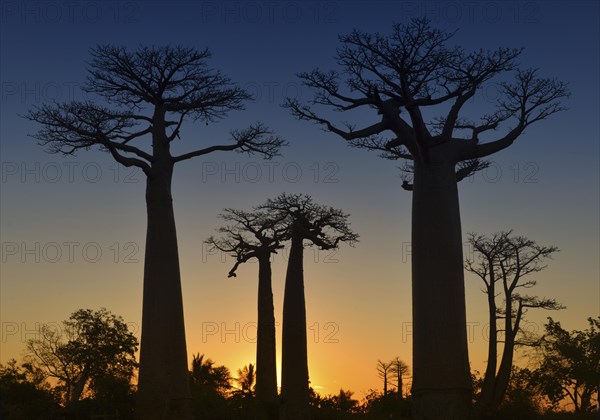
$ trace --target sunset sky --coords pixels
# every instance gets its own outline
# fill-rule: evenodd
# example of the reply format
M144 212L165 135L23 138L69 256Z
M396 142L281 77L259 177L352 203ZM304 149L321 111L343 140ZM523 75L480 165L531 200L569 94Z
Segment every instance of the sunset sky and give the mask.
M389 34L393 23L427 15L436 27L458 31L451 43L467 48L526 47L519 63L569 83L568 110L530 128L508 149L494 156L491 168L459 183L463 232L491 233L505 228L561 250L538 276L539 284L531 293L556 299L568 308L557 313L529 312L527 329L541 333L546 316L551 316L568 329L585 329L587 317L600 315L599 97L600 5L594 1L422 1L230 1L146 1L5 1L1 3L0 73L1 231L2 251L0 313L2 329L0 363L22 356L24 347L41 323L58 323L78 308L106 308L128 321L138 336L141 318L143 259L146 222L143 173L116 166L109 155L93 149L68 158L48 154L29 137L40 127L18 116L40 103L86 99L80 88L85 80L89 49L101 43L127 46L177 44L213 51L211 63L255 96L246 109L214 124L187 122L175 147L175 153L217 143L228 143L228 131L261 120L290 142L273 161L224 151L181 163L175 169L173 188L183 285L188 354L202 353L233 370L254 362L258 264L240 266L237 278L226 278L233 259L207 252L202 242L221 225L217 215L224 207L248 209L280 193L307 193L320 203L344 209L361 241L353 248L344 246L336 253L306 249L304 266L309 340L308 356L311 385L322 393L336 393L341 386L362 397L369 388L382 388L375 369L376 362L398 356L411 366L410 227L411 195L401 189L400 162L382 160L376 153L348 148L341 139L307 122L296 121L281 105L286 97L310 98L311 92L299 84L295 74L316 67L326 70L336 67L332 57L339 45L337 36L355 29ZM466 276L471 368L483 371L486 358L486 301L477 278ZM274 257L273 280L276 322L281 322L286 252ZM474 101L472 111L493 104L498 88L490 83ZM365 111L361 122L374 122L377 116ZM278 355L281 349L278 327Z

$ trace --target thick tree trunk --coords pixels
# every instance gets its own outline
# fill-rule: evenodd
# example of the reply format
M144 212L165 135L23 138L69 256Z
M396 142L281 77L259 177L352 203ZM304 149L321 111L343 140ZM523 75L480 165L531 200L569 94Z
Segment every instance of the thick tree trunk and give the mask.
M86 384L89 378L89 367L85 366L82 372L79 377L75 382L72 388L68 390L67 395L68 400L65 407L67 411L71 410L73 405L79 401L84 390Z
M258 258L259 266L258 309L257 343L256 364L256 399L261 402L268 414L267 418L273 418L277 408L277 383L276 360L276 334L271 275L270 251Z
M284 294L282 340L282 385L281 389L282 419L286 420L305 419L309 418L309 401L307 349L306 317L303 272L303 238L299 235L293 233L289 256Z
M182 296L176 232L171 191L171 181L173 165L165 159L157 159L153 167L153 175L147 180L146 198L148 219L144 271L144 280L142 330L138 387L135 416L137 420L185 420L192 419L188 372Z
M413 380L412 391L414 398L415 420L467 419L469 415L472 395L472 388L468 355L461 228L458 195L454 168L454 164L445 162L424 164L415 161L414 176L412 218L412 284L413 306Z

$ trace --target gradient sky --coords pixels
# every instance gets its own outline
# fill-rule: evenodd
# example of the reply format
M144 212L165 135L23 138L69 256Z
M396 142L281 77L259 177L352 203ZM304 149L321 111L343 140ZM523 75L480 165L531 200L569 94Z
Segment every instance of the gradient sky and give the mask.
M0 313L2 328L0 362L22 357L25 339L33 337L39 323L58 323L76 309L105 307L125 318L139 335L145 230L144 175L118 166L100 151L81 152L75 159L49 155L29 137L38 127L17 116L38 103L85 98L79 89L84 80L89 48L103 42L125 46L179 44L213 51L211 63L256 96L247 108L214 125L187 124L177 151L228 141L228 131L261 119L291 143L273 162L234 153L215 153L177 166L173 186L182 273L188 353L202 353L233 370L254 361L257 279L257 264L245 264L234 279L226 278L233 260L205 253L203 242L220 225L217 215L223 207L246 209L284 191L308 193L318 202L339 207L350 213L352 226L362 239L355 249L345 246L335 254L306 249L305 274L311 383L322 393L335 393L341 386L361 396L370 388L381 388L375 369L375 362L399 356L411 365L410 232L410 194L400 188L399 162L382 160L374 153L348 148L343 141L309 123L296 121L280 106L286 96L308 98L311 92L300 86L294 74L317 67L331 69L338 36L354 28L389 33L392 23L426 15L441 29L459 29L453 41L467 48L526 47L520 63L569 83L572 94L566 104L570 109L532 127L510 148L495 156L493 167L459 184L463 232L489 233L509 228L542 244L557 245L561 250L538 277L537 295L555 297L568 308L558 313L530 312L527 327L538 332L549 314L569 329L586 327L586 317L600 315L599 230L599 4L594 1L438 1L293 1L269 2L1 1L1 217L2 251ZM486 354L486 302L476 278L466 275L471 367L483 371ZM286 253L274 257L273 278L276 320L281 322ZM491 83L473 103L474 112L493 103L496 88ZM373 122L374 116L366 113L358 118Z

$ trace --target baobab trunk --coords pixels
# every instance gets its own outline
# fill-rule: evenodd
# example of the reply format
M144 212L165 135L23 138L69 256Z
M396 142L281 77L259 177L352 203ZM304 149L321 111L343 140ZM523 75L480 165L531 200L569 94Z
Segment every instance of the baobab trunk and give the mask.
M144 281L142 327L139 376L135 416L137 420L193 420L191 409L191 397L188 372L182 296L176 232L171 191L171 182L173 166L168 155L168 150L163 150L163 157L155 145L155 159L151 175L147 179L146 198L148 219L144 269Z
M307 348L306 317L303 275L303 238L298 233L292 232L292 236L285 284L283 314L282 339L282 386L281 390L282 408L282 418L286 420L305 419L309 418L308 406L309 402Z
M470 410L472 388L468 356L462 244L458 194L454 164L450 162L433 162L425 164L415 161L414 170L412 217L412 285L413 307L413 379L412 392L414 400L415 419L425 420L466 419Z
M272 412L276 411L277 401L276 345L275 324L271 274L270 252L267 251L264 255L259 256L258 316L257 337L256 370L256 398L266 407L264 407L269 414L269 418L273 417Z

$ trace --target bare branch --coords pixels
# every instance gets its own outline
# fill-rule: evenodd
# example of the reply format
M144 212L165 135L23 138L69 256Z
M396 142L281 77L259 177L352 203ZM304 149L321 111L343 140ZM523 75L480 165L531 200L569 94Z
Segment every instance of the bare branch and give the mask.
M503 99L498 102L499 121L503 121L512 117L517 119L517 125L502 138L494 141L482 144L471 143L463 152L461 158L465 159L481 158L497 152L511 145L514 141L528 126L566 109L559 100L570 95L566 84L557 80L537 77L537 70L530 69L526 70L518 70L515 77L515 82L511 84L501 83Z
M467 161L456 174L461 180L473 170L486 166L477 160L510 146L528 126L564 109L559 101L568 95L566 84L554 80L537 78L533 70L518 70L516 61L523 49L499 48L495 50L480 50L469 53L460 48L452 48L447 45L454 33L432 28L429 19L414 19L406 24L394 25L392 32L386 35L365 33L357 30L339 37L341 45L335 56L339 69L328 71L315 70L298 74L304 85L313 90L314 96L305 103L289 98L285 105L297 119L318 123L323 129L341 137L355 147L381 151L380 133L387 130L395 133L381 156L388 159L411 157L426 164L432 156L456 162ZM501 83L501 98L495 111L472 122L461 115L465 106L480 90L483 84L512 71L516 73L515 84ZM344 112L367 106L382 116L381 122L358 129L349 124L338 123L320 109ZM514 120L514 126L500 139L479 145L479 137L482 133L500 128L507 120ZM429 124L425 123L423 107L431 107L446 103L450 106L446 115ZM456 130L468 130L471 139L453 137ZM430 127L437 129L435 133L430 132ZM431 149L442 144L443 148Z
M217 151L235 151L251 154L255 153L263 155L267 160L279 155L279 151L280 147L287 145L287 142L279 136L275 135L271 130L262 123L258 122L243 130L234 130L230 132L232 139L234 143L227 145L216 145L194 151L178 156L173 157L173 161L177 162Z
M458 164L458 168L456 171L456 181L459 182L468 177L479 171L486 169L490 166L490 161L483 161L479 159L471 159L471 160L459 162Z
M338 209L316 204L310 196L298 194L288 194L284 193L273 199L269 199L265 204L256 207L257 210L266 211L282 219L290 219L290 235L298 235L323 249L330 249L337 248L341 242L348 242L351 246L358 241L358 235L351 230L347 220L349 215Z
M242 264L253 258L269 258L271 253L276 253L278 249L283 247L282 242L289 238L289 228L284 218L258 211L250 212L227 208L218 216L230 224L218 229L222 236L218 238L211 237L205 241L211 247L234 257L236 261L233 267L229 272L228 277L235 277L237 268Z
M98 146L102 149L109 151L118 162L126 166L136 166L149 173L152 156L140 149L125 143L131 139L149 133L149 128L133 132L129 130L135 127L137 123L133 122L130 114L115 112L88 102L72 102L63 104L43 105L30 110L24 117L30 120L42 124L42 128L37 134L33 135L42 145L47 146L50 153L60 153L64 155L71 155L82 149L87 150L94 146ZM137 155L139 158L123 156L119 151Z

